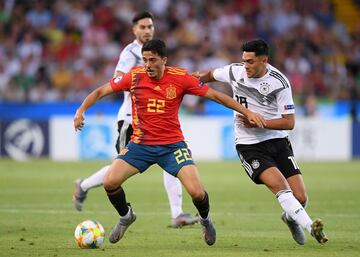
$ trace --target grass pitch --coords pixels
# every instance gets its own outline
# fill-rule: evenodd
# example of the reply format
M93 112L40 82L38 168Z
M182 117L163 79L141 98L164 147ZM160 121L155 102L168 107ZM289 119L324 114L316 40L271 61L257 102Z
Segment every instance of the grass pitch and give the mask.
M247 256L256 257L260 256L289 257L293 256L320 257L344 256L349 257L360 256L360 162L300 163L309 196L308 212L312 218L320 217L324 220L326 232L330 240L326 245L322 246L307 234L307 243L303 246L297 245L293 240L287 228L280 220L281 209L274 196L263 186L257 186L250 181L238 162L198 163L199 170L205 187L210 196L211 214L217 229L217 243L210 248L203 241L199 225L177 229L168 228L170 221L170 213L166 195L162 182L162 172L158 166L154 166L144 174L133 177L124 186L127 196L138 216L137 221L132 225L119 243L112 245L107 240L101 249L79 249L73 240L73 233L77 224L86 219L95 219L101 222L107 234L119 218L108 201L102 188L95 189L90 192L84 206L84 211L80 213L74 209L71 199L74 180L79 177L87 177L107 163L101 162L53 162L45 160L26 162L17 162L10 160L0 160L0 256L44 256L48 257L91 256L149 257L153 256L180 257ZM193 214L197 213L189 198L184 191L184 210Z

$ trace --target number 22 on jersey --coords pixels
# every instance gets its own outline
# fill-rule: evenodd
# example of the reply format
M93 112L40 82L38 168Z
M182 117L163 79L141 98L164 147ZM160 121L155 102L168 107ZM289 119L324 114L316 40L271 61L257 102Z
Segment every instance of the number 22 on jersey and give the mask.
M165 100L158 99L154 98L149 98L148 101L147 108L147 112L150 112L155 113L153 112L159 113L163 113L166 111L164 110L165 104Z

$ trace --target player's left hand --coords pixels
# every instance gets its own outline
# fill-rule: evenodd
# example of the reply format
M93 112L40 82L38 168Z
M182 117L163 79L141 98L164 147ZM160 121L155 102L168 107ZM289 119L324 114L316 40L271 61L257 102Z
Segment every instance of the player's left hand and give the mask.
M85 122L84 124L85 117L84 119L84 113L78 110L77 110L75 115L74 118L74 125L75 131L79 130L81 131L84 126Z
M266 120L259 114L254 112L251 112L251 113L246 116L248 117L242 116L240 117L240 121L243 126L247 128L265 128L266 124Z

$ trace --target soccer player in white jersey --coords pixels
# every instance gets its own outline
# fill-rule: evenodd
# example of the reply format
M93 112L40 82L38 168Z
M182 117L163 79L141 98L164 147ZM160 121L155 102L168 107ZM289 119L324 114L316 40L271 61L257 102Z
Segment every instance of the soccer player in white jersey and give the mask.
M260 39L247 42L243 46L242 63L235 63L210 71L193 74L199 77L202 82L221 81L231 85L234 99L252 111L261 114L266 120L266 128L258 128L251 124L241 114L234 112L235 145L242 165L250 178L257 184L265 184L276 197L283 210L281 218L289 228L295 241L302 246L305 242L304 230L308 231L319 243L323 244L329 240L323 231L323 222L319 219L312 221L305 210L308 198L301 173L295 161L291 145L286 130L294 129L295 119L295 110L289 81L281 72L268 63L269 49L267 43Z
M136 66L143 65L141 50L143 43L152 39L154 34L153 15L149 12L142 12L135 15L132 21L133 25L133 32L136 38L134 41L126 46L121 53L115 70L114 77L119 77L128 72L132 67ZM193 217L188 213L184 213L182 209L182 187L178 178L172 176L163 170L163 181L168 197L172 217L171 226L175 228L196 223L198 219L197 217ZM116 149L118 153L126 146L129 141L133 131L132 125L131 100L129 92L124 92L124 100L118 112L118 132L119 132L116 144ZM109 166L105 166L92 175L84 179L77 179L75 182L75 189L73 193L73 201L77 210L81 211L88 192L91 189L102 185L105 174L108 172Z

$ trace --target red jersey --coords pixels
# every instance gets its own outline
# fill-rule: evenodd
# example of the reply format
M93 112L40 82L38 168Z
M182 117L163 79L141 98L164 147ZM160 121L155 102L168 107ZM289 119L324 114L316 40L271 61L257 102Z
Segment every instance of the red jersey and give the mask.
M199 80L187 73L184 69L176 67L166 67L163 76L160 80L154 80L147 75L144 67L134 67L121 78L113 78L110 82L112 88L115 92L124 91L130 91L132 102L132 107L133 121L132 119L133 133L131 140L135 143L149 145L162 145L174 143L185 140L180 127L178 116L178 111L184 95L189 94L201 96L205 95L208 90L208 86L202 84Z

